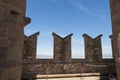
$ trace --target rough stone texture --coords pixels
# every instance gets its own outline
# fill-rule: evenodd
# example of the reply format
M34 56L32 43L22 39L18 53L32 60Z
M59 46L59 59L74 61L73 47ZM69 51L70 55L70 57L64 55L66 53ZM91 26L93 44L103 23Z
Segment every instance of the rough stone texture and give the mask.
M54 40L54 59L52 60L44 60L31 61L31 60L26 62L25 60L23 63L23 70L22 77L25 77L30 78L34 76L35 79L36 74L41 74L39 73L45 74L64 73L80 73L87 72L85 73L92 72L98 72L102 75L107 75L111 73L115 73L115 67L114 63L116 63L117 80L120 80L120 8L120 0L110 0L111 15L112 21L112 33L113 33L111 37L112 47L113 55L114 59L103 59L101 60L102 55L101 48L102 50L101 46L100 35L99 37L95 39L91 39L87 37L85 41L85 46L86 44L90 42L89 41L93 43L97 41L98 44L93 45L91 46L96 46L91 49L90 47L90 52L91 54L91 50L96 53L95 49L97 45L98 52L100 53L98 56L96 55L95 54L93 58L89 57L92 55L88 55L86 57L86 59L76 59L78 60L71 59L71 38L72 34L68 35L67 37L63 38L54 33L53 32ZM24 44L24 26L29 23L31 22L30 18L26 17L25 18L26 6L26 0L0 0L0 79L3 80L20 80L21 75L21 71L22 63L23 51L25 52L24 54L24 58L28 60L28 56L32 56L33 58L33 60L35 60L35 55L36 41L37 38L35 34L35 38L34 35L30 37L26 37L27 39ZM88 46L84 47L87 48L86 55L87 53L88 54L89 48ZM28 53L27 57L25 57L27 53ZM30 44L31 44L34 46L30 46ZM34 49L35 50L30 50L30 49ZM33 41L32 40L35 40L35 42ZM96 58L97 56L98 58L98 59ZM32 41L32 43L29 43L31 42ZM25 43L25 48L24 46ZM24 48L25 50L22 49Z
M100 35L95 38L94 39L89 36L86 34L84 34L83 37L84 37L85 49L85 57L87 61L98 61L102 60L102 52L101 43L101 39L102 35Z
M118 80L120 80L120 61L119 63L120 55L120 50L119 52L120 48L119 46L120 46L119 42L120 42L119 36L120 30L120 0L110 0L111 15L112 23L112 34L113 32L112 36L111 40L112 39L111 43L112 41L112 48L114 56L114 57L116 64L116 68L117 76Z
M113 44L114 42L113 43L114 39L113 35L111 35L108 37L112 40L111 41L112 53L113 58L115 61L115 54L113 54L117 52L116 51L114 48L116 45Z
M74 34L69 34L69 35L63 38L58 35L55 33L52 34L54 38L54 61L57 62L69 62L71 59L71 36Z
M39 32L36 33L32 35L27 37L28 36L25 36L24 47L23 60L26 61L35 61L36 59L36 53L37 41L37 37L39 34Z
M84 38L87 39L85 43L86 47L85 45L86 48L90 42L95 43L97 44L92 45L90 46L95 46L89 49L85 49L89 51L91 50L95 50L93 49L98 48L97 51L98 52L96 56L92 55L93 56L92 58L90 54L86 55L85 59L71 59L71 38L72 34L71 34L64 38L62 38L56 34L54 33L53 32L54 40L54 59L36 59L36 61L24 61L22 70L23 70L22 74L22 78L25 79L25 78L29 79L32 78L36 78L36 75L41 74L66 74L81 73L79 74L86 73L100 73L101 77L102 75L107 76L111 73L111 74L115 74L115 63L113 59L102 59L102 54L101 49L102 51L101 44L101 37L102 35L97 36L95 39L89 38L88 38L89 36L85 34L84 33ZM33 46L28 46L28 47L32 47ZM96 54L96 52L92 54ZM30 42L29 44L31 44ZM27 47L27 45L25 46ZM97 60L96 58L97 56Z
M22 57L23 49L24 35L24 31L23 29L26 24L30 22L30 19L25 17L26 0L0 0L0 80L20 80L21 76Z
M100 73L101 76L108 76L110 74L115 74L115 70L114 61L111 59L112 60L108 59L104 59L100 62L88 62L84 59L72 59L71 62L65 62L67 63L60 62L62 63L58 62L60 63L56 62L53 61L55 60L50 59L52 60L47 59L49 60L43 60L37 59L37 61L36 62L32 62L24 63L23 66L23 71L24 71L22 75L22 78L25 79L36 78L36 75L43 74L47 74L45 75L50 74L72 74L77 73L81 74L86 73Z

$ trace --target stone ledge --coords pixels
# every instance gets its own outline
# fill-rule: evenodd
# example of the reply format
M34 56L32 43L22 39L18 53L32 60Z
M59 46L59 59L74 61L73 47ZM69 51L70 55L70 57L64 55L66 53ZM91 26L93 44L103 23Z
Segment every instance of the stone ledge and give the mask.
M47 75L42 75L40 74L36 75L36 78L39 79L52 78L62 78L75 77L85 77L96 76L100 76L100 73L77 73L75 74L47 74L49 75L45 74Z

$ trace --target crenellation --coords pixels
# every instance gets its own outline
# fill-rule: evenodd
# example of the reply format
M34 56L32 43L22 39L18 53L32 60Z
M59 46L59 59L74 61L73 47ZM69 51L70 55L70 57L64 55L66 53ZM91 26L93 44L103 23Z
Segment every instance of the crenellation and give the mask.
M32 62L33 61L28 61L26 64L24 61L23 67L22 78L33 78L36 76L30 76L32 77L28 76L32 74L34 75L34 73L39 74L66 74L81 73L100 73L102 75L107 75L111 73L113 74L117 73L115 71L115 67L114 60L112 59L104 59L102 58L102 54L101 39L102 35L100 35L96 36L98 37L92 38L86 34L83 35L83 36L85 40L85 44L86 52L85 51L86 56L85 59L72 59L71 56L71 36L74 34L69 34L69 35L63 38L57 34L55 33L53 33L54 41L54 55L53 59L36 59L36 61ZM92 50L92 54L88 53ZM66 50L68 47L69 49L66 52ZM29 51L25 52L28 53L28 52ZM28 47L27 45L26 47Z
M37 37L39 34L39 32L37 32L32 35L23 37L25 38L24 41L24 50L23 57L23 61L35 61L36 59L36 51L37 47L36 49L37 43Z
M69 34L68 36L64 37L62 37L53 32L52 34L54 39L54 50L53 55L54 53L54 59L36 59L37 38L39 34L39 32L36 33L30 36L28 36L24 35L24 27L31 22L30 18L25 16L26 12L26 0L0 0L0 79L3 80L17 80L26 79L30 79L34 78L35 79L37 74L69 74L78 73L82 75L84 73L99 73L101 77L106 76L108 77L109 74L117 74L117 80L120 80L120 29L120 0L110 0L111 19L112 23L112 35L110 36L111 40L112 48L113 59L103 59L102 56L102 50L101 39L102 35L98 35L97 37L93 38L86 34L83 34L85 47L85 59L72 59L71 56L71 38L73 34Z
M63 38L58 35L55 33L52 34L54 38L54 61L57 62L69 62L71 59L71 36L74 34L69 34L69 35Z
M88 61L97 61L102 60L102 52L101 43L101 39L102 35L98 35L96 38L92 38L86 34L83 34L85 47L85 59Z

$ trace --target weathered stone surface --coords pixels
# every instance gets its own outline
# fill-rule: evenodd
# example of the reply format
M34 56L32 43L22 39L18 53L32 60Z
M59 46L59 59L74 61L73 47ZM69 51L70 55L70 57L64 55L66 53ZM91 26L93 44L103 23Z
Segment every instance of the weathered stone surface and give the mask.
M111 19L112 23L112 39L111 37L112 41L111 40L112 44L112 50L113 52L116 65L117 79L118 80L120 80L120 63L118 62L120 57L120 46L119 48L120 44L119 45L120 40L119 37L120 39L119 35L120 31L120 0L110 0L110 5L111 13L111 17L112 21Z
M29 61L24 61L22 71L22 77L23 79L27 78L28 79L32 78L36 78L36 75L41 74L66 74L81 73L79 74L88 73L100 73L100 75L103 75L108 76L110 74L114 74L116 73L115 68L115 63L113 59L102 59L102 54L101 39L102 35L100 35L95 38L94 39L85 34L83 35L86 40L85 39L86 52L91 52L89 51L94 50L90 53L92 54L86 53L86 58L84 59L71 59L71 38L72 34L68 35L67 37L63 38L54 33L53 32L54 40L54 59L36 59L35 61L27 60ZM26 46L27 48L32 49L31 51L31 52L34 51L34 54L36 54L34 50L31 48L34 46L28 46L32 44L32 42L28 42ZM32 40L36 38L37 36L33 38L32 39L32 35L31 38L27 39L31 41ZM26 50L26 54L29 53L30 53L29 50ZM89 45L90 42L94 43L96 44ZM34 45L37 42L33 42ZM97 47L97 52L96 50ZM93 54L92 56L90 55Z
M77 73L81 74L86 73L100 73L102 75L106 75L108 76L109 74L113 74L115 73L115 69L114 62L111 58L111 60L109 59L104 59L100 62L89 62L84 59L85 60L79 59L72 59L71 62L65 62L67 63L61 62L62 63L58 62L54 62L54 60L42 60L38 59L36 62L32 62L24 63L23 66L23 71L22 78L36 78L36 75L39 74L47 74L45 75L50 74L70 74Z
M37 76L36 75L36 74L42 74L65 73L69 73L98 72L105 75L111 73L115 73L115 67L114 63L116 63L116 68L117 76L118 80L120 80L120 33L120 9L119 11L120 5L120 0L110 0L111 13L112 23L112 34L111 38L113 55L114 59L110 59L106 60L107 59L102 59L101 44L101 35L93 39L88 36L84 35L85 41L85 53L86 59L79 59L77 60L71 59L71 38L72 34L69 35L64 38L61 37L54 33L53 32L54 40L54 59L52 60L39 60L35 61L36 59L36 47L37 37L38 33L28 37L24 40L24 26L31 22L31 18L25 17L26 7L26 0L0 0L0 79L3 80L20 80L21 74L22 58L23 56L25 60L27 58L28 62L23 64L23 77L27 75L30 79L31 75ZM31 60L28 60L31 57L32 57L32 63Z
M37 37L39 34L39 32L36 33L32 35L27 37L28 36L25 36L24 45L24 50L23 57L23 61L35 61L36 60L36 56L37 42Z
M92 38L86 34L83 34L85 46L85 58L87 61L91 61L98 62L96 61L100 62L98 61L102 60L102 53L101 40L102 35L97 36L96 38Z
M0 66L1 72L0 76L0 80L20 80L21 76L22 57L23 51L24 36L24 32L23 28L25 24L28 24L28 19L26 23L26 20L25 14L26 10L25 12L26 6L26 0L0 0ZM30 23L30 20L29 21Z
M54 38L54 61L57 62L70 62L71 58L71 36L74 34L71 34L63 38L58 35L55 33L52 34Z
M0 47L0 59L6 59L7 58L8 48L6 47Z

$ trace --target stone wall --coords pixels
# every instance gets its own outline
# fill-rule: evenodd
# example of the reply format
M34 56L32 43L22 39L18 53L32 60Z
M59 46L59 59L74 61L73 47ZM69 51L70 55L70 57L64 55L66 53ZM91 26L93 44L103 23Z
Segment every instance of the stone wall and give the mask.
M114 59L102 59L102 53L101 40L101 36L103 35L100 35L95 38L94 39L90 37L86 34L83 35L85 40L85 52L86 56L85 59L72 59L71 56L71 36L74 34L71 34L67 36L64 38L61 37L55 33L51 34L54 36L54 58L52 59L37 59L34 61L29 60L25 61L24 61L23 65L22 78L36 78L36 75L39 74L68 74L81 73L79 74L86 73L100 73L100 75L107 75L107 76L112 73L113 74L117 73L115 71ZM33 52L32 46L30 46L26 45L26 48L32 49L30 50L26 50L26 54L31 52L32 54L36 54L35 51ZM34 43L28 43L29 45L36 44L36 41L32 42ZM28 54L27 56L33 56L29 54ZM33 38L32 39L36 38L37 36ZM30 39L31 41L31 38ZM91 43L93 44L90 44Z
M38 60L34 63L32 62L24 63L23 66L24 64L23 69L23 73L22 78L25 78L23 79L28 78L26 79L30 78L28 79L32 78L36 78L36 75L41 74L39 75L44 74L46 75L51 74L73 74L80 73L78 74L89 73L100 73L100 75L103 75L108 76L110 74L115 74L115 70L114 61L111 59L112 60L108 59L104 59L103 61L99 62L88 62L84 60L80 59L78 60L71 60L71 62L55 62L52 60Z
M37 42L37 37L39 34L39 32L36 33L30 36L25 36L24 39L24 48L23 57L23 61L35 61L36 60L36 56Z
M101 39L102 35L97 36L96 38L92 38L86 34L84 34L83 37L84 37L85 49L85 56L86 60L91 61L98 61L102 60L102 48L101 45L102 47L101 43Z
M0 0L0 79L3 80L20 80L21 76L22 60L23 54L22 56L23 52L24 36L24 26L30 22L30 19L25 17L26 1L27 0Z
M120 41L119 37L120 31L120 0L110 0L110 4L111 14L112 28L112 38L111 36L112 41L111 39L112 44L112 48L113 52L116 65L117 78L119 78L116 80L120 80L120 43L119 45Z
M39 61L41 60L34 61L36 60L35 58L36 52L35 54L36 42L36 37L32 39L31 36L29 40L26 36L27 40L25 42L25 46L28 45L25 48L24 45L24 26L31 22L30 18L26 17L25 18L26 6L26 0L0 0L0 79L3 80L20 80L21 72L22 61L23 53L23 47L25 50L24 57L25 59L28 59L28 57L26 58L25 56L27 53L31 54L27 56L32 56L33 57L33 61L31 62L32 61L23 62L23 77L26 76L40 74L40 73L44 74L65 73L80 73L84 71L85 72L99 72L102 74L107 74L111 73L115 73L115 68L114 63L117 63L116 64L116 68L118 80L120 80L120 68L119 70L120 64L120 38L120 27L120 9L119 11L120 5L120 0L110 0L111 13L112 23L112 31L113 33L111 37L112 47L113 52L114 56L114 59L110 60L101 59L102 55L101 54L101 48L100 35L98 38L94 39L88 39L88 42L91 41L96 43L96 39L98 39L97 44L98 42L97 50L99 53L98 55L94 54L91 58L91 54L88 54L88 52L90 50L85 51L87 52L86 54L90 55L85 57L87 58L83 60L75 60L71 59L71 38L72 34L68 35L67 37L63 38L54 33L53 32L54 39L55 37L54 46L54 53L55 55L53 60L45 60ZM95 51L96 49L96 45L91 45L94 46L90 51L97 52ZM30 46L28 47L31 41L33 42L32 46ZM84 46L88 49L90 49L86 46ZM27 51L27 47L30 48ZM96 57L98 57L99 60L98 61ZM35 39L35 42L33 41L32 40ZM33 49L34 47L34 50L30 50ZM114 61L115 58L115 62ZM112 67L112 71L111 69ZM16 75L15 73L16 71Z
M61 62L62 61L67 62L71 60L71 36L74 34L71 34L63 38L58 35L55 33L52 34L54 38L54 58L56 62Z

